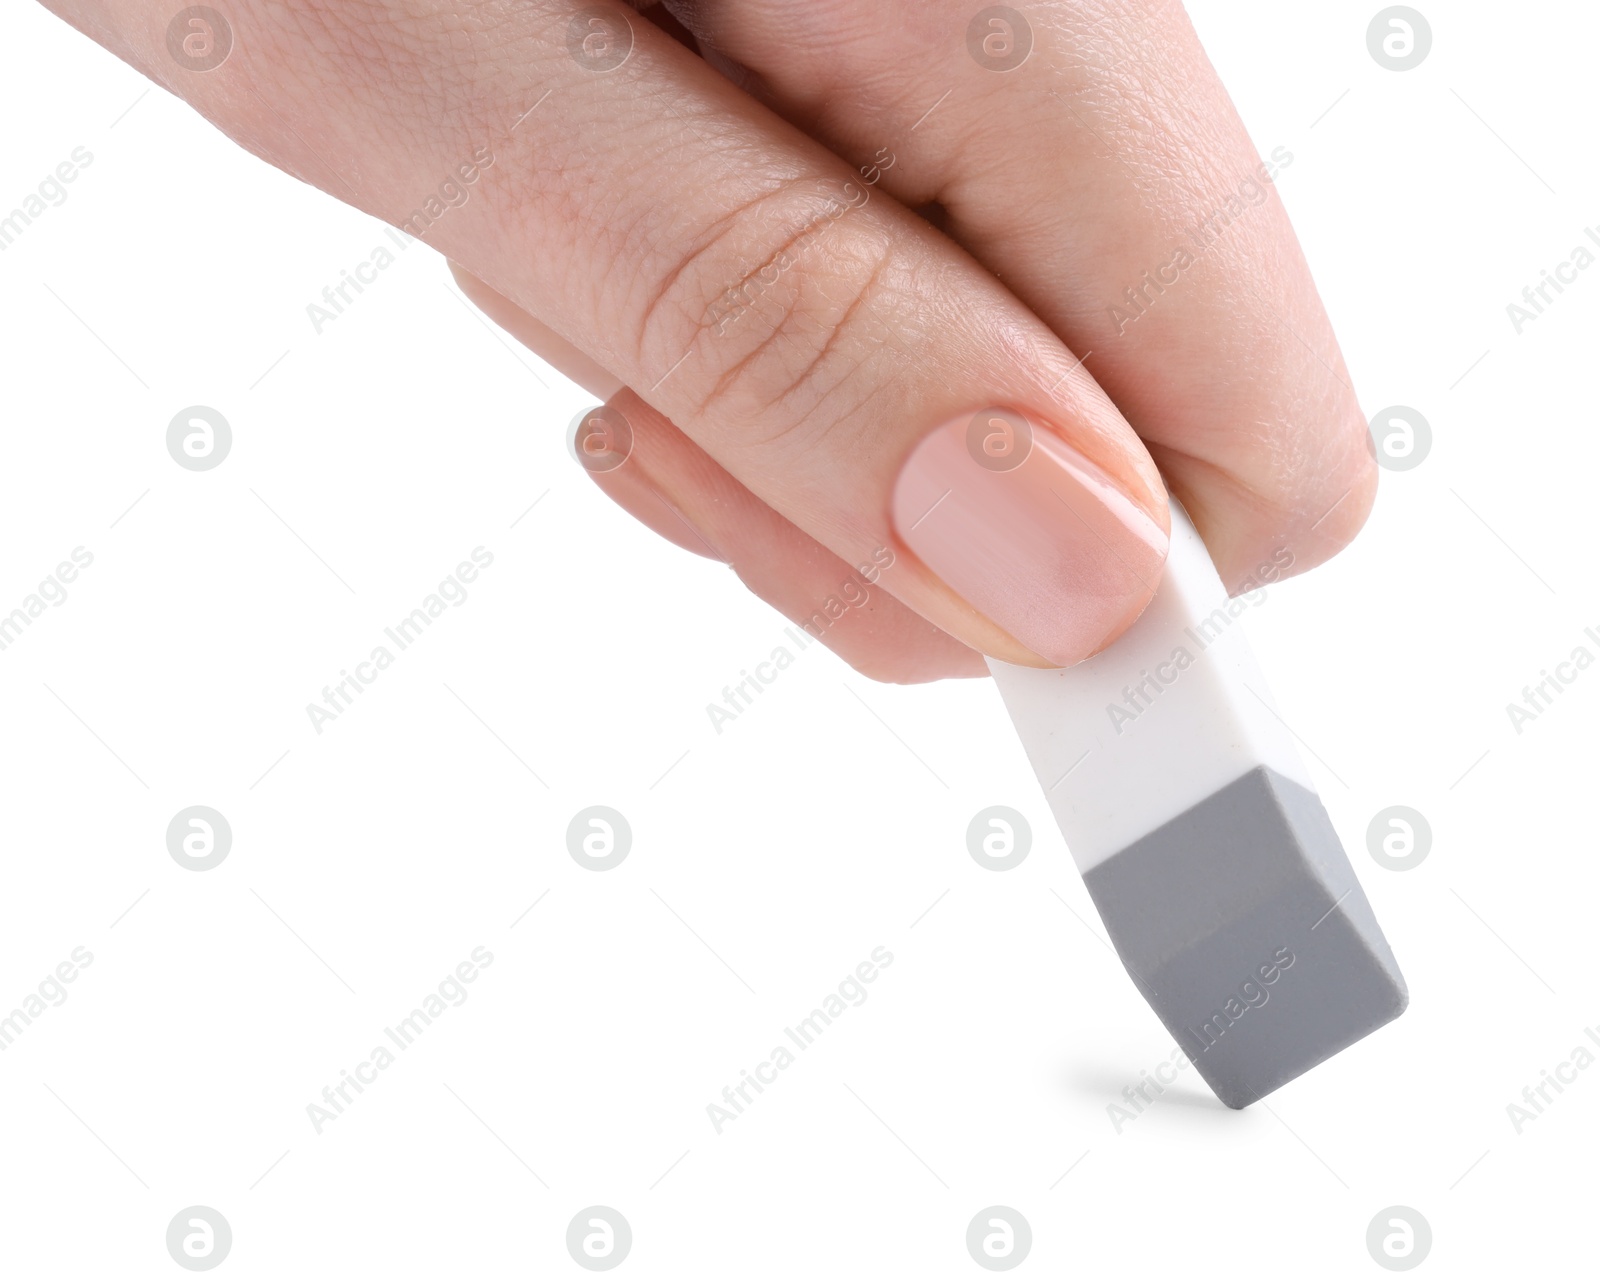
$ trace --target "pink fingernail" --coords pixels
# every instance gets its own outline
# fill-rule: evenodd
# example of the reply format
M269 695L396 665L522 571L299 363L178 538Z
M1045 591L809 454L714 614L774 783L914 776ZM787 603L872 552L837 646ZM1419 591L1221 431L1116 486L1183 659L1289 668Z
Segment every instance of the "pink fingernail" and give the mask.
M1042 658L1065 667L1091 656L1136 618L1148 602L1160 578L1169 536L1104 470L1072 447L1055 431L1012 409L989 408L950 420L919 441L903 465L892 494L892 518L898 536L923 563L972 606Z

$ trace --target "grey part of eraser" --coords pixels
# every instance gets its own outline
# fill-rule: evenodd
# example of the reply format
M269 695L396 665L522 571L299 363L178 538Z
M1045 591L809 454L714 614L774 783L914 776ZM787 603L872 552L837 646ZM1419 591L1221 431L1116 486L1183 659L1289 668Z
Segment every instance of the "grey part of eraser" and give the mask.
M1400 1015L1409 1000L1404 979L1320 800L1313 791L1261 765L1086 872L1084 880L1126 969L1206 1082L1227 1106L1242 1109Z

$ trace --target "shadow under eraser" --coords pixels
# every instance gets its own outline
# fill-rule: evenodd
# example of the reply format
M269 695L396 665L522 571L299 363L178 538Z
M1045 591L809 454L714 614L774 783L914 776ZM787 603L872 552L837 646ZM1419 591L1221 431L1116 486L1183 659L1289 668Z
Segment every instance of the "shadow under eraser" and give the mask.
M1247 644L1205 546L1180 507L1173 503L1171 550L1151 605L1123 637L1096 657L1068 669L1043 670L988 661L992 672L1088 891L1130 976L1210 1087L1226 1105L1242 1109L1400 1015L1408 1000L1404 979Z

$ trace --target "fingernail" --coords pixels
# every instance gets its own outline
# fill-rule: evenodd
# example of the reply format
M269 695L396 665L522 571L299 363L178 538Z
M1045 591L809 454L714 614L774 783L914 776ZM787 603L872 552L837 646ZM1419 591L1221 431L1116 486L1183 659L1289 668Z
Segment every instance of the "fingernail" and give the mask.
M925 565L972 606L1046 661L1071 666L1100 650L1141 613L1159 580L1168 545L1168 533L1101 468L1070 445L1054 430L1012 409L989 408L948 421L919 441L903 465L892 494L892 519L899 538Z

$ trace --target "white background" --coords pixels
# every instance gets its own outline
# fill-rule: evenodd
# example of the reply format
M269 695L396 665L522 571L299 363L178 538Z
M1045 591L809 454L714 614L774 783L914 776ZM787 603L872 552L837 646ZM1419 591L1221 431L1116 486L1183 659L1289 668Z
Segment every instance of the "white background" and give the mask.
M1032 1222L1031 1272L1365 1273L1367 1222L1392 1203L1422 1211L1435 1234L1424 1272L1497 1274L1591 1267L1598 1067L1517 1134L1505 1109L1600 1024L1594 948L1597 666L1519 736L1504 709L1600 625L1592 520L1598 269L1517 336L1504 308L1600 224L1593 88L1600 13L1578 4L1428 4L1433 53L1413 72L1382 70L1365 48L1375 4L1205 1L1189 8L1260 149L1294 152L1280 182L1368 411L1409 404L1431 422L1435 445L1418 469L1388 474L1368 530L1336 563L1274 589L1244 623L1412 988L1406 1016L1246 1112L1226 1111L1191 1074L1119 1133L1106 1108L1172 1045L1112 954L990 684L884 688L814 646L720 736L704 707L783 639L784 622L717 565L671 548L612 507L565 452L565 428L586 397L467 310L439 258L419 243L318 337L305 307L384 238L381 225L270 169L41 8L10 5L0 26L1 209L19 202L78 145L95 157L68 193L1 255L0 611L10 611L79 544L95 562L0 658L0 762L4 778L0 1012L19 1004L78 945L94 962L0 1057L0 1261L9 1274L177 1274L162 1240L174 1212L206 1203L232 1222L227 1273L577 1273L563 1235L580 1207L608 1203L632 1222L627 1274L978 1273L962 1241L974 1212L1007 1203ZM320 736L304 708L480 544L495 561L455 607ZM305 1110L478 945L495 955L469 994L319 1135ZM719 1136L705 1110L878 945L895 961L825 1036ZM580 869L564 846L568 819L595 802L622 810L635 834L629 859L607 874ZM991 803L1016 807L1033 823L1033 853L1006 874L980 869L965 849L967 821ZM225 413L235 447L215 471L186 472L164 450L168 420L192 403ZM166 824L191 803L223 811L235 836L225 863L194 874L167 855ZM1387 871L1366 852L1368 821L1392 803L1426 814L1434 848L1417 870Z

